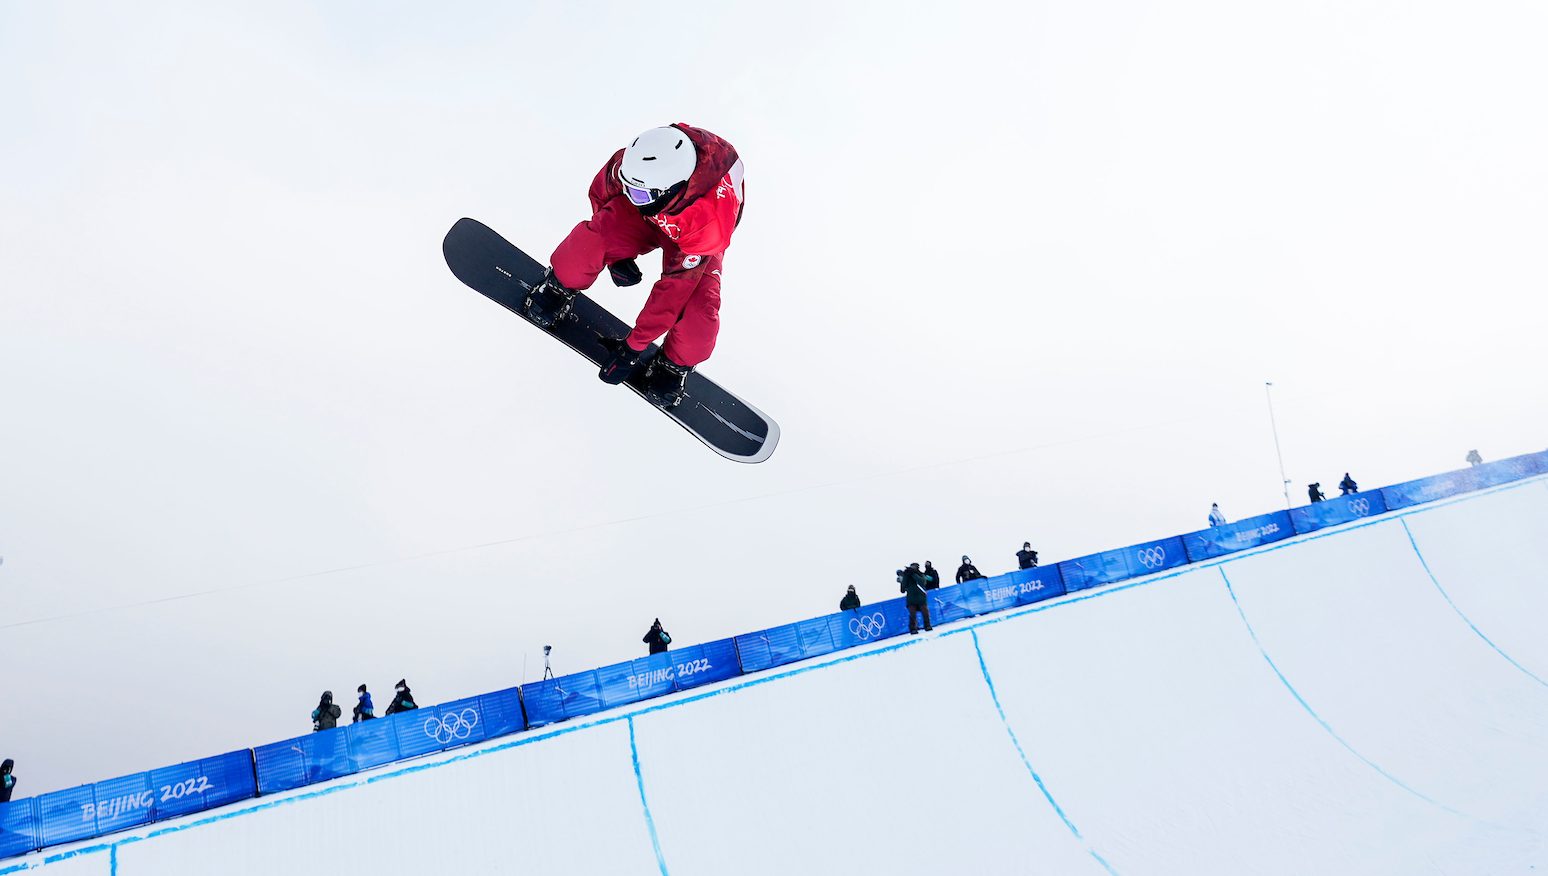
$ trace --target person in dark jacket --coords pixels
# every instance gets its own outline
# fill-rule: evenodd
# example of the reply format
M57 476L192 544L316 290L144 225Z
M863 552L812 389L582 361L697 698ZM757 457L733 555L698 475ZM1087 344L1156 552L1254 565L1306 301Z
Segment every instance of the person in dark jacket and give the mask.
M10 802L17 780L13 774L14 762L11 758L6 758L0 765L0 803Z
M965 581L973 580L985 577L972 563L968 555L962 556L962 564L956 572L956 581L959 585Z
M1311 503L1317 503L1325 500L1325 495L1320 491L1320 483L1312 483L1308 485L1308 495Z
M661 622L658 617L641 641L649 645L649 654L653 655L666 652L671 641L670 635L663 628Z
M854 585L850 585L847 590L839 605L839 611L845 611L858 610L862 604L858 596Z
M1465 459L1471 466L1477 466L1483 463L1483 459L1477 450L1474 449L1469 451Z
M1358 488L1357 484L1347 471L1339 485L1342 495L1348 495L1358 493Z
M897 571L897 575L901 592L905 594L907 607L909 612L909 634L918 634L918 615L922 613L924 622L924 628L927 632L933 629L928 608L928 601L924 584L924 575L917 562L910 564L907 569Z
M1024 542L1023 548L1017 552L1018 569L1029 569L1036 568L1038 564L1038 553L1030 548L1030 542Z
M932 562L927 560L924 565L923 572L925 581L924 586L926 590L933 590L938 589L941 585L941 579L938 570L933 566Z
M338 719L342 713L341 707L333 703L333 695L331 691L324 691L317 707L311 714L314 725L314 732L336 728Z
M375 719L373 702L365 684L361 684L357 690L359 697L357 704L353 710L353 722Z
M384 714L388 715L418 709L411 691L405 679L400 679L395 686L395 696Z

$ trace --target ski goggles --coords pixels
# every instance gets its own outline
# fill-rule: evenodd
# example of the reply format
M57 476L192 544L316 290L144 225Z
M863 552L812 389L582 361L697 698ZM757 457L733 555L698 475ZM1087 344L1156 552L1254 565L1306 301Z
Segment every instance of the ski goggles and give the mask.
M619 181L623 188L626 195L632 204L638 207L644 207L661 200L671 194L674 189L659 189L636 186L632 181L623 175L621 166L617 173Z
M658 189L643 189L624 183L623 188L630 202L636 206L646 206L661 198L666 193Z

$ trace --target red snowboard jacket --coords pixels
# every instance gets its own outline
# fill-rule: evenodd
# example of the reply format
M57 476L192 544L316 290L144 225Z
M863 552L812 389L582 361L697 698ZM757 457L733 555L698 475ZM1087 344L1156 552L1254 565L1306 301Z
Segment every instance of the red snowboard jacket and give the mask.
M658 214L641 218L653 224L685 254L702 256L722 253L728 246L741 216L744 199L743 166L735 149L731 144L711 132L677 122L674 126L684 132L695 146L697 155L695 169L682 193ZM588 193L594 213L610 198L624 196L618 173L624 150L620 149L608 161L594 179Z

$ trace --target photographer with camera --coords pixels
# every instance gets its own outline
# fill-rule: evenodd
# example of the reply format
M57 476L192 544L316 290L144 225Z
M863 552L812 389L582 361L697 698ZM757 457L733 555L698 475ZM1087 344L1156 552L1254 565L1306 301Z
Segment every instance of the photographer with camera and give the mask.
M846 593L839 604L839 611L858 611L862 604L854 585L849 585Z
M17 779L13 776L14 761L7 757L0 765L0 803L10 802Z
M924 628L927 632L933 629L928 608L928 600L925 588L925 577L918 563L914 562L906 569L896 572L901 592L905 594L909 615L909 634L918 634L918 625L917 616L922 613L924 622Z
M406 683L406 679L400 679L395 686L395 696L384 714L389 715L417 709L418 707L413 698L412 692Z
M649 654L653 655L666 652L671 641L671 636L663 628L661 622L658 617L642 640L649 646Z
M323 691L317 708L310 714L314 725L314 732L319 732L323 730L333 729L337 726L337 722L342 713L341 708L333 702L333 695L331 691Z

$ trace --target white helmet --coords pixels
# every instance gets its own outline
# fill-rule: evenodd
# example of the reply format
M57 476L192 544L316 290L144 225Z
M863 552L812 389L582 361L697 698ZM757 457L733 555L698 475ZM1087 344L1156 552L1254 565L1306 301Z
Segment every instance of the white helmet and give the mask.
M637 137L625 150L619 170L619 177L631 202L637 206L646 206L665 197L674 186L685 185L696 167L696 151L692 142L682 130L669 126L650 129Z

